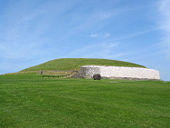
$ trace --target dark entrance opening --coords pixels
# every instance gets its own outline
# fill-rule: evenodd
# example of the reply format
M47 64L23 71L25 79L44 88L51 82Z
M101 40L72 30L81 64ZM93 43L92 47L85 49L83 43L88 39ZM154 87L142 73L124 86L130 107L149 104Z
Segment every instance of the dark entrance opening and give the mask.
M99 74L94 74L93 77L94 80L101 80L101 75Z

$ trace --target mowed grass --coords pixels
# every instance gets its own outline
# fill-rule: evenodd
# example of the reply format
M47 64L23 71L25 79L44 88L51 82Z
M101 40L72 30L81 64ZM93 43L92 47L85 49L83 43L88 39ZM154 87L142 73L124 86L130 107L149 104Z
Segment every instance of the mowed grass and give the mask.
M104 80L96 81L88 79L42 79L42 77L38 75L28 74L20 74L16 75L0 75L0 128L170 128L170 82L154 81L139 81L117 80Z
M113 66L117 66L134 67L140 67L144 68L144 66L128 62L114 60L102 59L97 59L81 58L64 58L62 59L58 59L52 60L42 64L35 66L22 70L23 71L31 71L48 70L63 70L61 71L68 70L77 70L81 67L79 66L88 65L98 65Z

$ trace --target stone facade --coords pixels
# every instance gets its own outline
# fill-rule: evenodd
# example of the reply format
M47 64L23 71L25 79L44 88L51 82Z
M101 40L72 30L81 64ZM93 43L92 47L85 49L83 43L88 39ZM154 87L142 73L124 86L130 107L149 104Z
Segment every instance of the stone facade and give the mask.
M111 66L102 66L90 65L86 65L88 66L83 66L81 67L79 72L74 76L81 78L92 78L94 74L100 74L102 78L108 78L112 79L116 78L123 79L141 79L156 80L160 80L160 78L159 71L158 71L151 69L145 68L131 67L127 67Z

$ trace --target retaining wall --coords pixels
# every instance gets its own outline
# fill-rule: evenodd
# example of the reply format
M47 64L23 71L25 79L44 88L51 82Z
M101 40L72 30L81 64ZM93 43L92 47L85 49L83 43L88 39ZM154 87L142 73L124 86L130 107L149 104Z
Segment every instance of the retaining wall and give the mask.
M102 78L108 78L112 79L113 78L130 79L143 79L156 80L160 80L160 78L159 71L151 69L145 68L131 67L127 67L111 66L100 66L92 65L88 65L86 66L82 66L80 69L79 74L78 72L77 77L84 78L92 78L94 74L100 74Z

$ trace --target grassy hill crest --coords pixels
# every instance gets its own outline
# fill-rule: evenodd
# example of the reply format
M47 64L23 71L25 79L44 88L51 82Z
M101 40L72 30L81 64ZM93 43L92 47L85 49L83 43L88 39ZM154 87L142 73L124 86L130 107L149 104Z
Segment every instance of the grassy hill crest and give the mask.
M84 58L63 58L59 59L55 59L38 65L28 68L27 68L21 71L31 71L48 70L60 70L64 71L69 70L78 70L81 66L86 65L99 65L112 66L116 66L133 67L137 67L146 68L143 66L138 64L127 62L114 60L104 59L100 59Z

